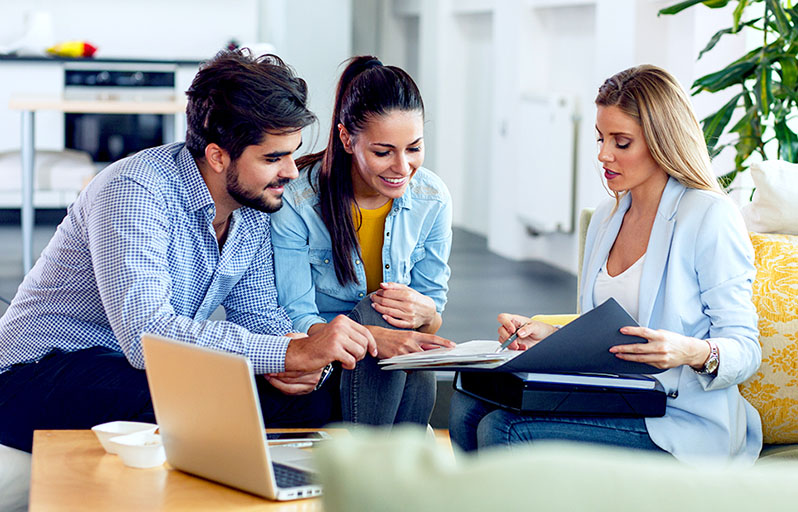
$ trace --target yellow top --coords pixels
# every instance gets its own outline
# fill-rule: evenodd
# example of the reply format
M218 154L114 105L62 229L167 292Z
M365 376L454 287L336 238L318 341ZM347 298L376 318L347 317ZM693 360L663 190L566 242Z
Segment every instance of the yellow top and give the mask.
M353 204L353 218L357 232L361 255L367 282L367 292L370 293L378 289L383 277L382 268L382 259L383 237L385 221L392 206L392 201L388 201L386 204L376 209L362 209ZM358 229L358 210L362 221Z

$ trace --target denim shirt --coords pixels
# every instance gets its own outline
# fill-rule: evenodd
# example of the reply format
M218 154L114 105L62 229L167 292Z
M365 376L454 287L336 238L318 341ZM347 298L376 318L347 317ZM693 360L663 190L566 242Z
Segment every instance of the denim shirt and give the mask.
M336 276L329 233L319 213L318 180L319 163L303 173L285 188L283 207L271 216L275 271L279 305L284 307L298 331L305 332L314 324L330 320L339 314L348 314L359 301L367 295L365 271L356 250L351 256L359 282L341 285ZM434 300L437 312L442 312L445 306L450 269L447 263L451 247L452 233L451 226L452 210L450 193L440 178L427 169L419 168L411 180L403 195L395 200L385 222L382 251L383 281L403 284Z

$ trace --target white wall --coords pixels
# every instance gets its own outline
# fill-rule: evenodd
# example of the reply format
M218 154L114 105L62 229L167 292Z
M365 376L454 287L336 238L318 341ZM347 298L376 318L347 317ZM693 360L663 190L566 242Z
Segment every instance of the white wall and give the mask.
M341 64L352 55L352 0L259 0L259 38L274 45L278 54L284 59L309 83L309 107L319 118L318 125L304 134L303 151L317 150L325 147L329 133L336 83L343 68Z
M25 14L30 11L43 11L50 14L52 26L53 43L69 40L85 40L99 47L96 57L137 57L179 59L206 59L225 46L231 38L243 42L255 42L258 34L257 0L226 0L222 3L208 0L71 0L2 0L2 15L0 19L0 46L7 45L21 37L25 24Z
M518 188L518 172L547 173L557 176L572 172L565 161L554 169L540 164L547 159L530 153L529 130L519 115L522 96L566 95L579 105L574 210L594 206L607 196L596 161L593 100L601 83L614 73L637 64L650 63L667 68L688 88L697 77L720 68L742 53L745 43L741 38L726 38L699 63L695 59L714 32L731 24L731 8L716 11L698 6L674 16L657 16L658 10L675 2L671 0L442 0L381 0L371 12L354 13L356 23L370 24L369 16L380 16L379 33L360 32L360 41L369 41L389 55L394 47L397 64L411 66L418 60L417 78L427 105L427 166L442 176L453 192L455 225L486 235L490 250L514 259L540 259L567 270L576 270L576 236L566 232L531 236L513 207L520 201L532 202L553 190L527 190ZM695 96L694 104L700 120L728 100L728 94ZM715 163L719 173L728 170L731 155L722 155ZM539 128L545 135L546 121L541 119ZM420 27L416 36L411 30L414 26ZM408 40L417 38L417 48ZM566 193L565 185L555 193Z

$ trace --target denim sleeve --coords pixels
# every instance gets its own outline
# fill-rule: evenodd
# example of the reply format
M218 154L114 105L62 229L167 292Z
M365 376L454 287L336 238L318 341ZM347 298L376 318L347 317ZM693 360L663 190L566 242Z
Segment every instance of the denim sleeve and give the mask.
M448 262L452 241L452 207L450 198L447 193L446 200L442 202L429 232L423 243L423 257L413 265L410 274L410 286L420 293L433 299L439 313L443 312L447 300L448 282L451 272Z
M112 180L96 197L87 224L89 246L97 284L104 310L117 341L132 366L143 370L144 362L140 341L142 333L152 333L195 344L244 355L249 358L256 373L280 372L284 370L284 358L289 339L281 336L254 334L243 327L227 321L196 321L192 318L176 314L172 305L172 300L180 300L172 296L171 273L179 272L192 273L192 261L187 261L179 268L170 268L167 257L170 241L169 205L163 197L129 178L122 177Z
M316 293L311 271L311 265L309 255L309 229L303 218L299 215L287 196L280 210L271 216L272 226L272 240L274 251L274 264L279 305L284 308L297 331L306 332L314 324L327 322L319 313L315 299Z
M697 233L695 260L701 300L704 307L704 313L710 320L709 336L719 346L720 364L716 377L700 376L701 383L707 390L724 388L744 381L755 373L761 362L761 348L758 341L757 314L752 301L752 285L755 273L753 248L739 212L729 201L723 200L711 205Z
M225 309L227 320L244 327L254 333L278 335L283 335L292 331L292 323L285 310L278 305L273 266L273 254L271 241L268 226L255 260L250 265L246 272L224 300L223 305Z

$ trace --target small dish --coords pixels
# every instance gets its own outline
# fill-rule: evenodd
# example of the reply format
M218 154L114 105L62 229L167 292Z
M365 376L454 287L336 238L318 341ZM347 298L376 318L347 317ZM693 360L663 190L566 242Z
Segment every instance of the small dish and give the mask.
M107 453L116 454L115 448L110 445L109 440L114 437L139 432L146 432L153 433L157 429L157 425L152 423L125 421L112 421L92 427L92 430Z
M156 467L162 465L166 459L165 452L160 435L150 432L144 431L111 438L109 442L114 448L117 454L122 460L125 465L136 468L147 468Z

